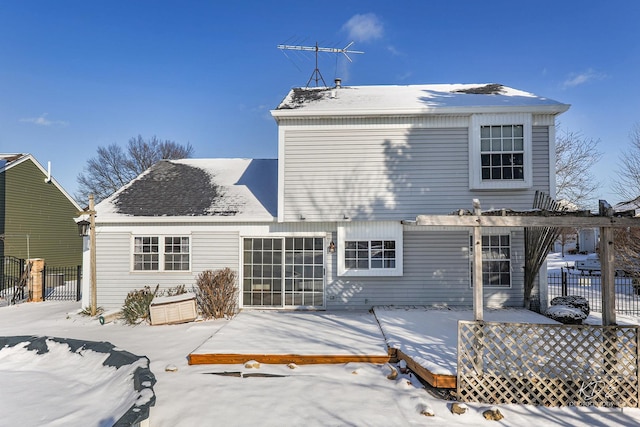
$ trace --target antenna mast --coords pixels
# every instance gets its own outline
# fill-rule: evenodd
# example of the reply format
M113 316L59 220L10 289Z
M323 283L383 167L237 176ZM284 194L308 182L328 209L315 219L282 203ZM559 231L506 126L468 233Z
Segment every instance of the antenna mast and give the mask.
M363 54L364 52L360 51L348 50L354 43L353 41L343 48L333 48L319 47L317 41L315 46L278 45L277 48L283 50L311 51L315 52L315 68L306 86L308 87L312 80L315 80L316 86L317 87L320 80L322 81L325 87L327 86L318 67L318 52L335 53L342 53L351 63L352 61L348 54Z

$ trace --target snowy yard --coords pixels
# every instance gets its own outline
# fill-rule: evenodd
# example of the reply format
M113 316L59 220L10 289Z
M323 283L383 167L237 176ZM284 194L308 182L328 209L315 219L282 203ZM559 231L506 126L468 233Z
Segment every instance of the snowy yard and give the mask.
M563 256L559 253L552 253L547 257L549 278L549 299L562 295L562 285L561 268L567 273L567 295L581 295L588 300L593 311L601 311L602 302L601 279L599 272L588 273L572 268L577 261L585 260L588 255L567 255ZM615 305L617 314L627 314L640 316L640 296L630 277L616 276L614 280L616 298Z
M368 364L303 365L292 368L282 365L262 365L258 368L246 368L242 365L187 365L186 356L219 330L225 330L237 320L220 320L173 325L131 327L116 322L101 326L98 321L78 314L79 304L74 302L46 302L25 304L0 308L0 335L44 335L98 341L108 341L120 348L149 358L151 370L156 376L156 405L151 409L150 426L185 426L221 424L232 426L295 426L400 426L421 425L438 426L489 424L481 414L490 406L467 404L469 411L462 416L450 413L451 402L434 397L416 378L401 375L394 380L386 379L391 370L388 366ZM32 386L29 406L25 405L21 410L3 411L1 425L25 425L23 411L37 411L41 421L31 425L100 425L79 408L101 404L102 398L96 393L56 402L38 398L38 393L52 386L48 381L51 373L61 373L72 386L93 382L90 374L75 372L62 366L33 367L22 372L23 383ZM389 341L408 350L413 345L416 357L425 357L436 350L437 357L448 363L455 359L455 316L442 316L437 310L411 309L385 309L379 311ZM505 417L499 425L514 426L532 425L545 426L631 426L640 424L640 410L607 408L550 408L502 404L499 408ZM278 331L279 345L287 345L287 336L322 341L306 323L289 322L284 330L278 323L278 313L274 312L269 316L261 316L262 327ZM333 346L354 338L343 334L339 324L334 322ZM226 372L271 374L277 377L248 377L215 375ZM261 349L268 345L268 335L252 338ZM10 392L4 385L0 389L0 402L4 402ZM7 376L6 367L0 363L0 379ZM433 418L422 415L423 410L433 411ZM56 418L55 413L66 413L65 419ZM174 373L166 371L167 366L178 368ZM415 346L425 340L433 345ZM523 321L509 316L503 320ZM232 342L236 339L229 334L226 339ZM331 313L339 318L340 313Z

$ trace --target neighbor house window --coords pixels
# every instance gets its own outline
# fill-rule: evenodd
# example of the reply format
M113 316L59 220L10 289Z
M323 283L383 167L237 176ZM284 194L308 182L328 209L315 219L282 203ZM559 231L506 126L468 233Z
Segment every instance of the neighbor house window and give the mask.
M530 114L493 114L489 115L472 115L469 136L469 180L471 189L524 189L532 187L532 120Z
M169 236L165 237L155 236L134 236L133 253L133 270L138 271L188 271L190 268L190 260L189 237L181 236Z
M496 126L482 126L480 143L481 171L482 180L524 180L524 146L523 125L498 125Z
M345 252L344 256L345 268L347 270L392 269L396 267L396 242L393 240L374 240L368 241L361 240L357 241L345 241Z
M511 258L510 235L482 235L482 254L483 286L488 287L510 287L511 283Z

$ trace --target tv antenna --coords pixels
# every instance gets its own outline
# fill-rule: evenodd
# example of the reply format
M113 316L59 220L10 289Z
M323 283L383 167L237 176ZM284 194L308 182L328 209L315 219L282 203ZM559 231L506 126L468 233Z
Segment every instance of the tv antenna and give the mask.
M280 45L276 47L281 50L311 51L315 52L315 68L310 78L307 83L306 87L308 87L312 80L315 80L316 88L319 84L320 79L324 86L327 86L318 67L318 52L333 53L341 53L346 57L349 62L353 62L348 54L361 54L365 53L361 51L349 50L349 48L355 43L352 41L343 48L335 48L319 47L317 42L314 46Z

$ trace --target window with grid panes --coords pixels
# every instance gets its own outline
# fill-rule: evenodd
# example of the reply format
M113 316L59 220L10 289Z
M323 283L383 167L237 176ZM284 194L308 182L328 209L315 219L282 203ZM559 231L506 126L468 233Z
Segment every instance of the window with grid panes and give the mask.
M189 271L189 237L164 237L164 261L165 270L178 270Z
M481 160L481 172L482 180L524 180L524 138L523 125L495 125L493 126L481 126L480 152Z
M158 237L135 237L134 242L134 270L139 270L143 271L152 270L159 270L159 250Z
M488 287L510 287L511 283L511 258L510 235L482 235L482 250L483 286Z
M344 254L345 269L350 270L387 269L396 268L396 242L393 240L376 240L366 241L360 240L358 241L345 241L345 256Z
M190 271L190 260L189 237L185 236L168 236L164 237L156 236L134 236L133 259L133 271Z

